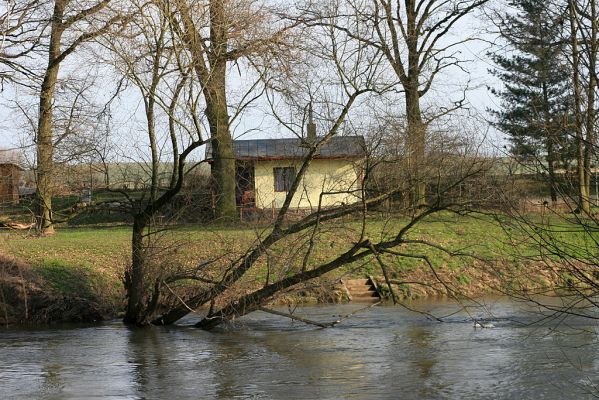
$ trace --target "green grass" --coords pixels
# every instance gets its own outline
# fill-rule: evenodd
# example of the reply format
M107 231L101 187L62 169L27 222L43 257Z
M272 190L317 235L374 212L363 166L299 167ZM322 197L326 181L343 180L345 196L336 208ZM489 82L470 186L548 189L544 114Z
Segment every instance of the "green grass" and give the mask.
M66 221L70 225L111 224L129 222L131 218L128 214L102 211L97 210L89 212L77 213L73 214L74 208L79 201L80 197L75 194L70 195L54 196L52 200L53 211L56 219ZM0 220L6 220L25 223L31 222L33 213L35 206L33 198L26 198L21 200L19 204L15 205L0 205ZM123 194L105 191L95 191L92 195L92 200L96 203L101 203L109 201L125 201ZM142 195L142 191L129 191L128 194L132 199L139 199Z
M24 259L58 293L87 297L96 296L113 299L122 298L122 277L130 258L131 228L127 226L74 228L58 227L56 235L49 237L26 236L16 232L0 233L0 242L4 252ZM523 254L538 254L538 246L524 241L517 242L526 236L514 229L506 229L489 217L476 218L445 213L429 217L407 235L408 239L426 240L449 249L489 259L504 258L520 261ZM156 236L158 253L157 259L165 263L172 262L193 267L200 261L218 256L233 259L244 252L264 228L216 226L184 226L176 228L171 232ZM359 235L360 224L357 220L324 224L323 232L317 239L314 252L310 258L310 265L314 266L329 261L349 248ZM473 259L466 256L452 256L426 245L403 245L396 249L402 253L427 256L437 269L455 272L459 285L469 285L473 279L461 269L473 264ZM277 276L287 276L291 271L284 266L301 264L302 256L297 251L299 242L305 243L307 237L296 236L285 240L274 248L270 254L272 264L278 266ZM367 235L372 241L391 238L406 223L406 219L371 219L368 226ZM421 259L386 255L383 258L393 277L402 277L415 271L429 269ZM354 271L357 265L349 265L333 273L338 275L348 273L361 276L366 274L381 275L378 263L370 262L359 271ZM585 246L590 238L584 233L570 231L561 238L575 247ZM263 281L266 276L266 264L262 261L250 275L250 279Z

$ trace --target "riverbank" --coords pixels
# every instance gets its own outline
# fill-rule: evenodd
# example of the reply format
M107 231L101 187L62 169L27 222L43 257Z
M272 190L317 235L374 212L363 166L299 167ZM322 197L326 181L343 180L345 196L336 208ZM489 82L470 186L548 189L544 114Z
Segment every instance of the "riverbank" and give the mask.
M130 254L130 228L126 226L110 227L59 228L56 236L38 237L13 231L0 233L0 290L0 299L5 306L0 306L0 323L79 321L89 321L117 315L124 308L123 276ZM529 260L534 248L490 218L475 218L446 214L425 220L415 229L411 238L434 243L453 253L425 245L410 246L411 257L382 257L393 290L401 300L436 296L478 296L490 293L533 288L542 289L560 285L563 277L559 269L540 262L523 261L525 255ZM256 227L180 226L160 236L160 244L169 251L159 259L165 264L196 265L199 261L225 254L241 254L256 239ZM340 280L371 275L377 279L384 296L391 297L379 263L374 259L366 264L345 266L318 280L295 287L293 292L282 293L277 301L289 303L312 302L341 302L348 299L339 284ZM339 253L351 240L351 234L360 228L358 222L346 221L342 226L332 225L325 228L331 232L321 237L310 260L314 265L325 262ZM266 276L267 265L259 265L235 290L237 294L261 287ZM370 224L371 236L393 233L405 221L397 220L372 220ZM273 259L286 262L291 243L283 243L273 250ZM571 234L572 241L583 240Z
M96 296L92 292L85 294L81 293L61 294L52 289L44 279L27 264L21 260L6 256L0 254L0 325L37 324L44 324L60 322L96 322L113 316L117 311L111 301L107 301Z

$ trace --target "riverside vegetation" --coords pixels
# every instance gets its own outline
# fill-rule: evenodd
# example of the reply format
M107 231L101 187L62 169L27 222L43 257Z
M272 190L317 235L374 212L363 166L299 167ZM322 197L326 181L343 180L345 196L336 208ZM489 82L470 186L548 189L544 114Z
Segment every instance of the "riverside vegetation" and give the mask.
M559 267L563 260L542 255L538 246L521 226L513 226L513 220L491 214L475 213L463 215L446 212L428 217L415 229L409 238L437 243L438 248L424 245L411 250L416 258L399 258L383 255L382 260L389 273L388 282L384 279L380 265L374 260L364 264L350 264L321 278L315 283L305 283L285 292L273 301L281 303L316 302L337 302L347 300L338 282L345 278L372 276L378 280L384 296L391 298L390 288L403 301L425 296L449 296L457 299L494 292L509 292L513 290L542 291L568 285L568 275ZM34 322L87 321L112 317L121 313L124 306L123 272L131 254L130 227L123 223L117 224L92 217L95 225L62 226L55 236L39 237L24 231L5 230L0 232L0 286L5 306L0 312L1 324ZM243 226L227 226L212 224L172 226L156 236L157 268L167 268L174 263L191 266L219 255L241 254L255 240L258 230L266 228L247 224ZM314 256L316 262L324 262L337 255L348 238L341 237L333 225L343 224L348 233L361 228L360 222L350 219L330 224L330 236L325 235L315 246ZM553 227L560 227L562 238L576 248L586 248L595 239L573 223L537 214L528 217ZM404 217L370 214L368 227L372 235L384 236L386 232L393 232L406 221ZM261 267L242 281L236 291L247 292L261 286L268 272L267 262L262 262ZM293 245L291 237L273 249L273 257L285 257L286 250Z

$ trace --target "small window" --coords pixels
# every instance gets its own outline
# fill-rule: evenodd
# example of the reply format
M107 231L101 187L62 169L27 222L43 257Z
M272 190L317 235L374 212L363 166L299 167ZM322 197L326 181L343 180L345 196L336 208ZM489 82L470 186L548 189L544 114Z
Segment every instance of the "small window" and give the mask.
M274 184L276 192L287 192L290 190L293 183L295 179L296 173L294 167L279 167L273 169L274 175Z

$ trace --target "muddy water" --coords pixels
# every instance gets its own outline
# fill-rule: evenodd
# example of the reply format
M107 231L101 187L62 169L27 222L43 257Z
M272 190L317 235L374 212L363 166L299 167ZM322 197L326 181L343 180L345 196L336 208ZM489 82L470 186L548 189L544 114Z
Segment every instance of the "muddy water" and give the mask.
M135 330L124 327L117 321L95 326L67 326L45 329L0 330L0 399L386 399L585 399L599 394L599 388L592 385L599 380L599 349L596 324L582 319L550 320L530 325L540 317L538 312L504 300L488 300L486 312L479 308L470 309L471 316L484 317L493 328L476 329L466 313L457 313L440 323L401 308L378 307L358 315L333 329L320 329L268 314L257 313L239 320L232 325L209 333L188 326ZM331 321L357 307L351 305L304 308L295 312L313 319ZM413 305L439 315L449 314L458 309L453 304L438 302L426 302Z

